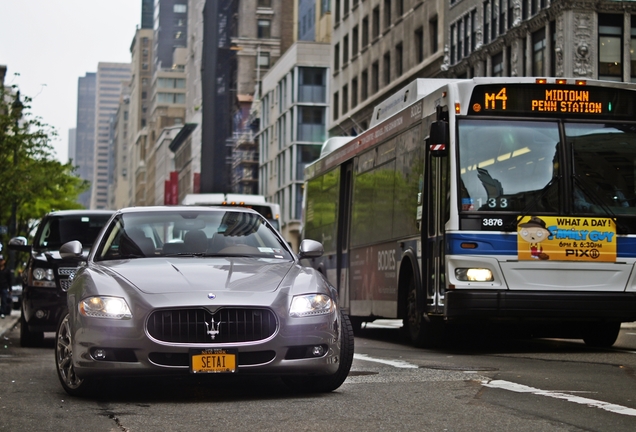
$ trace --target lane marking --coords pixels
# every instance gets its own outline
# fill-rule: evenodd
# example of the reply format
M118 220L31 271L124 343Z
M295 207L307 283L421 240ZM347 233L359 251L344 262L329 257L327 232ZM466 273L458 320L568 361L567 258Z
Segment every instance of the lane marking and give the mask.
M482 385L486 387L495 388L521 393L527 393L560 399L579 404L601 409L618 414L632 416L636 417L636 409L626 407L593 399L573 395L561 392L543 390L503 380L495 380L491 381L482 381Z
M374 362L388 365L399 368L419 368L419 366L409 363L405 361L397 360L390 360L374 358L369 356L365 354L360 354L354 353L354 359L365 361Z

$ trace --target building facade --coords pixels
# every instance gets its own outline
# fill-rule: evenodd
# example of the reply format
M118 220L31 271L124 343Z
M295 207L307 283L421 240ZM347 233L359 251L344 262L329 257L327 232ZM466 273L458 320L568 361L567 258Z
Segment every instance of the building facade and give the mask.
M108 197L111 166L111 121L118 109L122 88L128 86L131 76L131 63L110 63L100 62L97 69L96 78L95 121L94 147L93 158L93 169L90 209L109 209L109 201Z
M260 194L265 195L269 201L279 203L281 207L281 232L294 249L299 250L304 172L305 166L318 158L323 143L327 135L327 121L329 110L329 67L331 48L330 44L302 41L297 41L279 60L265 76L262 83L262 100L260 106L260 127L256 137L259 144L259 174Z
M445 35L444 16L448 0L334 0L331 15L333 22L332 47L332 72L330 136L353 136L368 128L374 107L396 91L417 78L436 77L441 75L444 56Z
M78 196L78 202L86 208L90 208L92 191L95 137L96 87L96 73L89 72L83 77L79 77L78 84L75 151L73 159L73 163L77 168L77 174L81 179L89 181L92 187Z
M448 14L448 33L449 41L445 63L446 75L452 77L495 76L518 76L590 78L613 81L636 82L636 3L631 1L536 0L450 0Z

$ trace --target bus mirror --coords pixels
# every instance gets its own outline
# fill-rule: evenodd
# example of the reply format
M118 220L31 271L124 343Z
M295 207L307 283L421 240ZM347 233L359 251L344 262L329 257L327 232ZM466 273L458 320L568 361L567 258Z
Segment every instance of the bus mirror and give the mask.
M429 150L432 156L437 157L442 157L447 155L449 139L449 127L447 122L442 120L432 122L428 141Z

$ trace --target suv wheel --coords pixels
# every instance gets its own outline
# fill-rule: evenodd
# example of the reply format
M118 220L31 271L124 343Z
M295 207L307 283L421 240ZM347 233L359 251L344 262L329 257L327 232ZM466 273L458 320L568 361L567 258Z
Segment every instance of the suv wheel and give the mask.
M44 337L43 332L33 332L29 331L27 322L22 311L20 318L20 345L23 347L33 347L41 345L43 341Z

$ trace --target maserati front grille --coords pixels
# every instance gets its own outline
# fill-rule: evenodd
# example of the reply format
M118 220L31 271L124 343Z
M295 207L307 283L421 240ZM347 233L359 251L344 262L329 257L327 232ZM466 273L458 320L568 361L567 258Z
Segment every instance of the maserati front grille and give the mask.
M214 314L205 309L165 310L156 311L151 314L147 322L147 331L150 336L159 341L174 343L227 343L260 341L269 338L277 331L277 320L275 315L270 309L244 308L224 308L217 310Z

